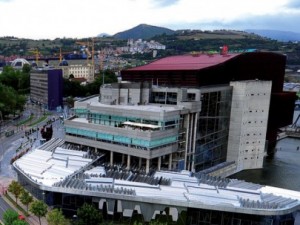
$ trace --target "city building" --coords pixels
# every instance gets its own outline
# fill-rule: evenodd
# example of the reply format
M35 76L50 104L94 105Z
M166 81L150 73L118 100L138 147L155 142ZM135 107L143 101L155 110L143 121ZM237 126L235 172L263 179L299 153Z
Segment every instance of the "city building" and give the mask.
M300 192L255 184L233 179L214 177L204 173L194 174L187 171L176 172L168 171L157 171L147 175L139 168L128 170L120 165L109 165L103 162L104 155L96 155L88 148L82 148L78 145L67 143L60 139L52 139L39 147L29 152L13 163L18 175L18 181L37 198L47 203L50 207L61 208L66 215L72 217L76 214L76 210L86 202L95 205L106 218L129 218L135 213L141 214L146 222L159 217L168 217L175 221L180 221L184 224L205 224L209 225L220 224L258 224L262 225L283 224L299 224Z
M72 78L83 78L88 82L93 82L95 78L95 71L94 66L89 64L85 65L77 65L61 64L58 68L62 69L63 73L63 77L67 79ZM63 62L65 62L64 60Z
M137 165L145 168L147 173L153 168L160 170L185 170L197 172L217 167L221 164L231 167L229 171L221 170L219 176L225 176L246 169L262 168L265 151L265 145L271 89L271 81L255 81L234 81L229 85L209 86L197 88L174 88L154 86L150 83L119 83L103 85L100 89L100 95L88 98L75 102L74 109L74 116L65 120L66 141L90 147L108 156L110 164L119 163L126 164L128 169Z
M63 107L63 83L62 70L60 69L41 68L41 69L32 70L30 74L30 97L31 101L41 105L42 108L50 110L55 110L57 106Z
M147 81L159 86L176 87L201 87L211 85L228 85L232 81L255 80L272 81L270 105L268 120L268 125L266 138L268 147L268 155L273 156L277 137L277 130L292 123L295 99L296 101L295 93L287 92L283 92L283 86L285 71L286 56L282 54L267 52L254 52L215 54L202 53L195 52L191 54L176 56L172 56L157 60L149 64L121 71L122 81L143 82Z
M149 52L155 50L165 50L166 48L166 46L157 42L153 40L149 41L144 41L141 39L139 39L135 41L132 39L128 39L126 47L121 47L120 49L124 52L129 52L132 54Z
M69 215L74 215L77 209L85 202L94 203L104 214L111 215L133 216L134 210L143 215L145 221L149 221L157 216L168 215L175 221L184 219L186 224L295 224L299 223L300 193L291 191L224 178L241 170L261 168L267 152L267 145L272 145L274 129L292 121L292 114L294 107L295 93L282 92L285 57L279 54L254 52L250 53L214 55L193 53L192 55L168 57L140 67L122 71L123 82L101 85L99 95L85 98L75 102L73 115L65 120L65 140L53 139L18 159L13 165L17 172L19 182L37 198L45 201L48 205L61 208ZM276 115L283 119L274 122Z

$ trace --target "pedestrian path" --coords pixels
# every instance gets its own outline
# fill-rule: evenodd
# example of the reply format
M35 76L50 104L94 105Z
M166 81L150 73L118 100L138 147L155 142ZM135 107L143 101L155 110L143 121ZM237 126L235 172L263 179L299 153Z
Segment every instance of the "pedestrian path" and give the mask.
M10 184L13 179L11 178L0 176L0 193L1 195L4 194L4 193L7 189L9 184Z

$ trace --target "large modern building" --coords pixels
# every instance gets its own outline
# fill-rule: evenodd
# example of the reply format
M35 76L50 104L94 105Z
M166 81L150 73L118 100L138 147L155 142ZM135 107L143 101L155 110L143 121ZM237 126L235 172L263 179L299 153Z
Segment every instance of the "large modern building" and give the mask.
M269 53L246 53L233 55L192 55L173 57L162 59L148 65L124 71L124 79L143 80L144 82L105 85L101 87L99 96L92 97L76 102L74 109L75 116L65 121L66 131L66 141L91 147L96 151L105 153L108 161L112 164L119 162L126 164L128 169L136 165L144 167L148 173L151 168L175 170L185 170L197 172L218 167L220 176L225 176L246 169L262 168L267 144L266 140L273 141L272 137L275 127L283 124L283 122L270 123L270 115L277 113L273 111L278 105L283 104L282 99L286 100L284 110L280 108L281 116L289 117L281 120L287 123L292 115L294 102L294 94L282 92L282 85L280 90L281 77L274 78L269 75L274 70L260 62L264 60L267 65L273 59L281 66L282 55ZM231 64L237 62L236 66L242 68L238 63L245 63L244 68L248 67L243 57L249 57L249 63L257 69L249 67L256 76L245 75L241 69L240 74L234 74L234 69L231 76L240 78L229 80L229 69L234 68ZM241 78L252 77L266 78L260 81L258 78L249 80ZM218 77L211 70L222 74L219 82ZM163 84L158 79L158 74L162 75ZM192 87L180 86L181 82ZM192 85L188 80L192 80L196 83ZM223 74L219 67L223 67ZM214 83L211 77L215 77Z
M228 85L232 81L255 80L255 79L268 81L272 81L271 96L271 100L269 110L267 135L268 145L268 154L272 156L276 141L278 128L288 125L292 123L295 98L295 93L287 92L283 92L283 86L285 71L286 56L281 54L266 52L244 52L246 53L222 54L204 54L196 53L184 55L167 57L156 61L147 65L121 71L122 79L126 81L141 82L147 81L160 86L176 87L199 87L215 85Z
M44 108L50 110L55 110L57 106L63 107L63 84L62 69L49 69L45 68L41 69L32 70L30 74L30 100L40 105Z
M119 83L103 85L100 89L100 95L88 98L75 102L74 111L75 115L65 121L66 141L87 146L106 155L109 164L121 163L126 165L128 169L137 166L145 169L147 174L151 169L185 170L197 172L217 167L221 164L229 170L223 170L217 175L224 176L246 169L262 168L265 153L265 145L271 90L271 81L250 80L252 81L233 81L229 85L209 86L197 88L178 88L154 86L150 83Z
M76 209L82 206L84 202L94 204L104 215L118 220L123 217L131 217L135 212L142 215L145 222L158 217L167 217L174 221L181 221L180 224L211 225L221 224L260 225L277 225L299 224L300 193L293 191L250 183L233 179L213 177L204 173L196 174L186 171L177 172L167 171L157 171L147 175L137 167L129 170L119 164L110 166L102 161L103 155L93 154L90 148L83 149L79 146L65 142L59 139L53 139L38 148L27 153L13 164L18 174L18 181L38 199L42 200L52 207L60 208L69 216L76 215Z
M264 225L279 224L299 224L300 194L296 192L229 179L224 177L241 170L261 168L266 154L266 139L271 143L276 128L291 123L295 94L282 92L285 57L277 54L256 52L230 55L205 55L198 54L170 57L156 61L148 65L123 71L122 78L129 81L101 86L99 95L86 98L75 103L73 116L65 120L65 140L53 139L22 157L13 164L18 174L18 181L38 198L45 201L48 205L61 208L70 215L76 214L76 209L85 202L94 203L104 214L113 215L131 216L134 211L143 215L146 222L158 216L167 215L174 221L183 219L186 224L260 224ZM274 118L280 115L281 121Z

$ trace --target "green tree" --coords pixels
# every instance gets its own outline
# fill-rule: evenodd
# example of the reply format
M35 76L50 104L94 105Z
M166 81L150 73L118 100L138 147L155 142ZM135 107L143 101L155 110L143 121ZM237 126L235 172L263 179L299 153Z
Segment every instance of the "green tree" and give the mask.
M24 189L23 188L18 182L14 181L12 181L9 186L8 189L8 191L12 193L15 197L16 204L18 204L18 199Z
M33 198L27 191L23 190L22 194L21 192L20 200L25 206L26 204L26 209L28 213L28 207L31 202L33 202Z
M68 79L64 79L64 84L63 82L64 88L64 95L65 97L70 96L74 96L78 97L85 96L86 91L84 86L80 85L81 84L77 81L71 81Z
M102 216L98 210L92 205L85 203L84 204L84 205L77 210L78 224L79 225L97 225L101 223L102 221Z
M10 66L6 66L3 68L3 72L0 75L0 82L5 85L14 88L16 90L18 90L19 81L20 75L21 77L21 72L17 70L15 70Z
M21 95L17 95L19 94L11 87L1 84L1 80L0 82L0 110L2 113L3 117L4 117L9 114L13 114L17 111L19 110L22 111L26 100L25 96Z
M114 83L118 81L118 80L115 74L112 70L104 70L103 72L102 70L100 76L95 77L95 78L94 82L91 83L86 86L86 93L89 93L90 95L99 94L99 89L100 87L103 83L103 78L105 84Z
M16 220L11 224L14 225L29 225L29 223L25 222L27 221L21 220Z
M12 225L15 220L18 220L18 213L13 210L9 209L8 210L7 209L3 215L3 220L5 225Z
M47 221L49 225L68 225L69 223L69 221L65 218L60 209L55 209L51 210L51 211L47 213Z
M44 202L37 200L35 201L31 204L30 210L33 214L39 218L39 221L40 225L41 225L41 217L44 217L47 213L47 206Z

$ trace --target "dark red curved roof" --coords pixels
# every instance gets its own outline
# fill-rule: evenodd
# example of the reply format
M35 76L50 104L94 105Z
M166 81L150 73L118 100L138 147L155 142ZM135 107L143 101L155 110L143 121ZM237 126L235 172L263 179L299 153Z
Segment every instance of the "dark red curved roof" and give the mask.
M127 70L130 71L140 71L169 70L169 71L176 70L197 70L217 65L229 60L239 55L240 54L230 54L226 55L214 54L187 54L189 55L184 55L165 57L167 58L160 59L149 64L137 67L130 69Z

